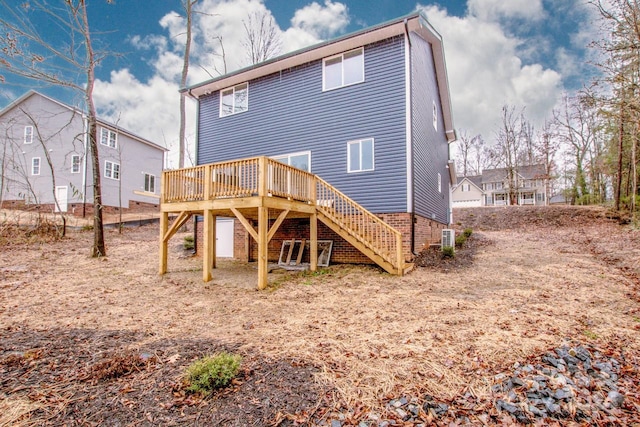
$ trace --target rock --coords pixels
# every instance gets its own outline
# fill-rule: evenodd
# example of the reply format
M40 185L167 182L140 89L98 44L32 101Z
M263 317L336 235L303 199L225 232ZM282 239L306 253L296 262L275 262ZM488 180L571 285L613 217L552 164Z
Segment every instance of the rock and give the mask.
M406 421L410 419L411 417L407 412L400 408L397 408L395 411L398 416L399 417L404 421Z
M403 406L403 403L399 400L394 400L396 401L391 401L393 402L392 405L393 406L396 408L399 408Z
M513 415L520 411L519 407L511 403L507 402L503 400L498 400L496 403L496 407L501 410L505 411Z
M557 389L554 394L554 398L557 400L562 400L571 398L573 395L570 389L566 388L561 388L563 389Z
M546 355L542 357L542 361L551 366L556 367L558 366L558 361L556 358L549 354Z
M521 387L525 385L525 384L520 378L516 377L512 377L510 380L510 383L515 387Z
M530 413L537 417L542 418L546 417L546 412L540 409L535 406L531 405L529 405L528 409Z
M553 415L559 413L561 408L560 409L560 405L553 403L550 401L546 401L545 404L546 411Z
M619 392L612 390L613 391L609 391L607 398L611 403L612 405L613 406L618 408L622 406L624 402L625 396L619 393Z
M342 422L338 420L332 420L331 423L331 427L342 427Z
M419 415L420 409L418 405L414 404L410 404L407 406L407 410L415 417L416 417Z

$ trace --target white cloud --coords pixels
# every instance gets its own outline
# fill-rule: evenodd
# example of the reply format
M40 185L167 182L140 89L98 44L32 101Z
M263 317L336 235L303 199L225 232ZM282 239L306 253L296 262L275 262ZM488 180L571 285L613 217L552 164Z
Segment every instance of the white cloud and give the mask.
M152 77L142 82L127 69L113 70L108 81L97 80L94 93L100 116L115 122L140 135L171 149L170 166L177 166L178 127L179 123L179 85L182 68L182 56L185 40L185 19L176 12L171 11L159 21L167 35L132 36L129 40L134 47L141 50L154 50L155 54L148 64L152 67ZM192 31L193 35L188 85L197 83L244 66L249 65L243 44L245 34L244 23L251 13L271 15L263 0L201 0L197 5L198 14L194 14ZM282 39L283 53L321 41L324 37L331 37L344 30L349 22L347 7L342 3L326 0L323 5L314 2L295 12L290 27L286 31L276 28ZM188 123L190 141L194 140L195 111L194 102L189 100Z
M348 14L347 6L342 3L325 0L323 8L319 3L314 2L296 11L294 16L291 21L292 27L301 29L314 36L319 39L323 39L331 37L345 29L350 21Z
M506 18L517 18L535 21L544 18L545 15L542 0L468 0L467 4L468 8L469 14L478 18L484 21L495 21Z
M481 133L489 143L493 140L496 127L499 123L501 107L506 104L526 107L526 115L538 127L553 108L562 85L561 76L557 71L546 69L539 64L524 64L519 55L518 49L522 40L506 34L498 22L483 20L474 15L468 15L462 18L448 15L447 11L435 6L417 6L426 13L429 20L442 35L444 44L456 128L463 128L474 134Z

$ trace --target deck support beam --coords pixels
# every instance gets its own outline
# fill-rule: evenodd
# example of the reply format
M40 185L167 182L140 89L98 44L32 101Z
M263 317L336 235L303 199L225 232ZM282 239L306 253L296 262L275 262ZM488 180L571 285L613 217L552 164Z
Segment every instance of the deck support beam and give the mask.
M160 233L159 237L160 249L159 270L159 274L161 275L165 274L167 270L168 250L168 239L164 239L168 228L168 212L161 212L160 217Z
M317 238L318 234L317 219L317 214L315 213L310 216L310 271L317 271L318 255L318 245Z
M267 238L268 232L268 208L262 206L258 208L258 237L257 241L258 247L258 289L262 290L266 288L268 283L267 279L268 267L268 242Z
M203 236L203 281L208 283L212 278L212 269L215 265L215 218L211 210L205 210L203 213L204 217Z

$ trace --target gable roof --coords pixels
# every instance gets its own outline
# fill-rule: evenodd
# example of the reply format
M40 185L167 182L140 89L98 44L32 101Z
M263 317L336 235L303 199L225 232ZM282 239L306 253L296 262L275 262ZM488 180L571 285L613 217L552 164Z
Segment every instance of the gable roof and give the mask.
M415 12L408 15L330 40L279 56L257 64L181 89L194 99L226 88L303 64L318 60L388 38L413 32L431 44L436 72L436 76L445 126L445 132L450 141L455 139L448 79L445 63L442 37L431 25L421 12Z
M473 176L469 176L461 177L461 178L458 182L458 183L454 189L457 188L466 181L468 183L475 186L478 190L482 191L482 175L477 175Z
M514 169L523 179L534 179L543 178L546 176L544 164L536 164L534 165L520 166ZM495 182L503 181L507 175L507 168L498 168L494 169L484 169L482 175L482 183Z
M33 96L38 96L58 105L59 106L83 117L87 114L82 110L68 105L41 93L32 89L22 95L13 101L0 111L0 117L12 110L20 104ZM96 119L99 124L103 126L122 133L142 143L166 152L170 150L123 128L98 117Z

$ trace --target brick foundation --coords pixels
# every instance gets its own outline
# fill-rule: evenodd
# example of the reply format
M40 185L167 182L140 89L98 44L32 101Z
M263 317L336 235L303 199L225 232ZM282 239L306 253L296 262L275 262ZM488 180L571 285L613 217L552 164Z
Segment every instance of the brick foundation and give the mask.
M318 220L318 240L333 240L333 248L330 263L373 264L371 260L321 222ZM295 239L309 239L310 230L308 217L299 219L288 219L284 221L268 245L268 258L270 262L278 262L283 241ZM414 251L417 253L430 244L440 242L441 236L441 230L447 228L446 225L415 214L415 236ZM234 258L243 261L255 261L257 257L257 244L249 235L239 221L234 220ZM391 213L377 215L382 219L403 234L403 252L407 261L412 260L414 256L411 251L411 213ZM197 228L197 253L202 254L202 241L203 223L198 221ZM309 255L307 250L303 258L303 262L309 262ZM273 225L275 218L269 220L269 228Z

